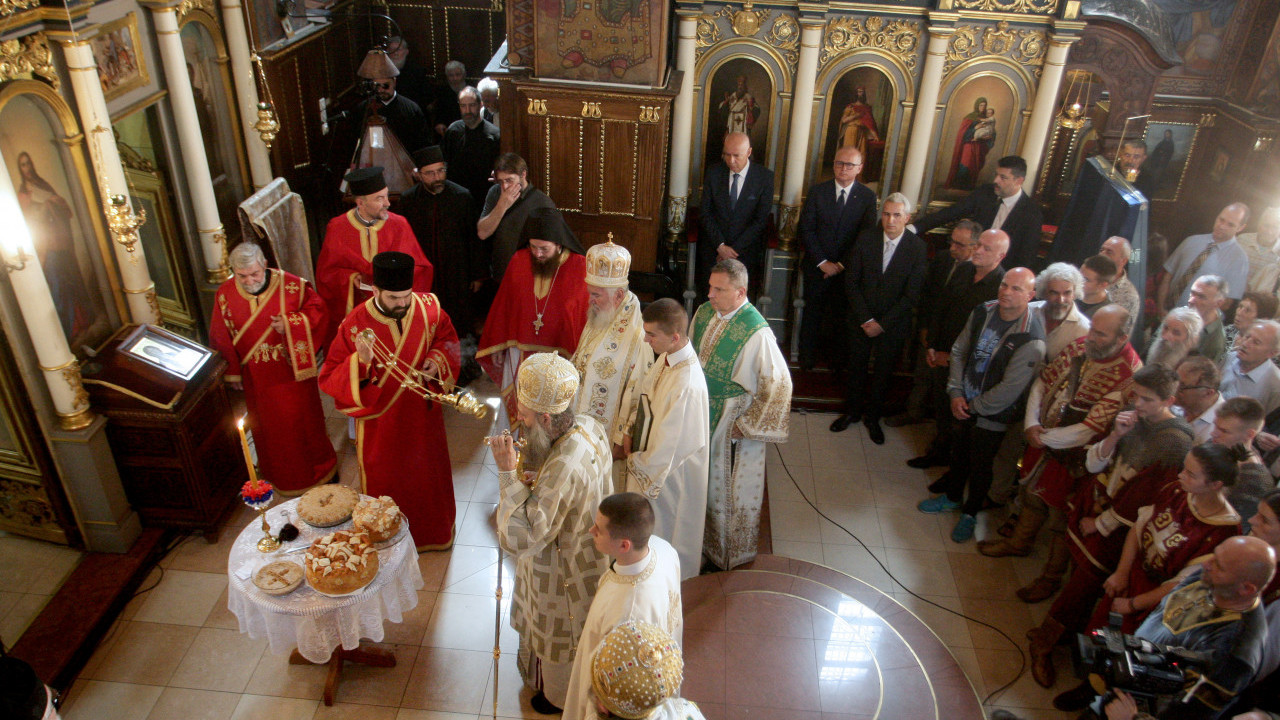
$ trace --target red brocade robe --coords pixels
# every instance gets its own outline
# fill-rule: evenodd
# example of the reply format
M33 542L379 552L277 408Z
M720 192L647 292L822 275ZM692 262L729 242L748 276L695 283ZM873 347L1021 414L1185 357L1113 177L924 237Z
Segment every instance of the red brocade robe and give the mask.
M572 358L587 320L589 297L585 282L586 266L584 255L561 250L561 265L554 281L535 279L529 250L525 248L516 252L509 263L485 324L476 355L477 361L501 391L513 424L516 411L514 381L520 362L530 354L541 352L557 352L567 359ZM513 364L508 349L516 349L520 354L519 359Z
M373 329L383 347L390 350L404 368L422 369L429 358L439 367L441 384L433 381L427 385L436 392L451 390L460 368L460 348L456 331L434 295L415 293L409 310L399 323L381 312L372 298L353 310L339 326L320 373L320 388L335 398L336 408L356 420L356 441L362 493L374 496L388 495L394 499L409 522L410 529L419 550L447 548L453 540L455 513L452 473L441 406L407 390L388 372L360 362L354 339L364 329Z
M327 227L316 271L317 290L327 305L331 322L335 327L357 306L372 296L371 292L360 289L361 283L372 283L372 258L380 252L395 251L406 253L413 258L415 266L413 290L424 293L431 291L433 277L433 266L425 257L406 219L400 215L389 213L388 219L367 227L357 219L355 208L332 219ZM321 331L320 345L327 348L334 326Z
M1044 386L1040 414L1041 425L1047 429L1082 424L1094 433L1092 438L1079 447L1056 451L1028 446L1021 465L1026 476L1032 477L1030 489L1051 507L1066 511L1068 502L1077 492L1077 481L1083 476L1085 447L1099 440L1109 432L1132 381L1133 373L1142 367L1142 360L1128 342L1114 357L1101 361L1090 360L1085 353L1085 338L1079 338L1071 343L1042 369L1039 379ZM1073 380L1073 365L1080 365L1075 393L1069 393Z
M228 364L225 380L243 383L248 413L248 426L252 429L261 473L284 495L295 495L332 478L336 469L336 454L327 434L317 383L317 333L328 326L327 312L321 298L302 278L273 268L262 292L255 296L244 291L234 279L224 282L216 293L214 314L210 326L210 345L222 353ZM285 321L284 336L271 328L271 317L281 315Z

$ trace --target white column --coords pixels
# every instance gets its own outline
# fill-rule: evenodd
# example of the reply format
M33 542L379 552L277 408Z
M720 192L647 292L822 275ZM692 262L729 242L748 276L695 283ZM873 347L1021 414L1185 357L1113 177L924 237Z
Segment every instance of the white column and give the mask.
M932 145L934 124L946 51L951 37L955 33L953 28L931 28L925 63L922 72L912 130L909 140L900 190L914 205L918 202L923 181L928 152Z
M273 179L269 153L254 127L259 99L247 36L243 8L240 0L221 0L225 32L242 128L250 167L251 178L255 189L261 189Z
M695 81L696 47L695 37L698 13L684 10L678 10L678 40L676 52L676 68L683 73L682 84L673 104L669 194L668 231L674 236L683 232L687 206L693 124L693 93Z
M8 173L0 171L0 222L6 230L1 234L0 259L4 264L45 381L49 389L60 426L66 430L78 430L88 426L95 419L89 408L88 396L82 387L79 364L69 348L47 281L35 252L29 230L19 206L16 193Z
M128 203L129 188L112 130L112 125L91 49L87 41L61 41L82 125L99 183L103 202L108 201L108 195L123 195ZM133 322L159 324L162 320L141 243L134 244L132 251L115 241L113 233L112 244L120 273L130 316Z
M181 148L183 165L194 210L206 271L206 282L219 284L231 276L226 263L225 233L219 216L206 154L198 120L196 106L179 32L176 7L151 7L163 68Z
M1043 158L1048 134L1055 117L1059 90L1065 69L1065 64L1071 45L1079 38L1074 36L1052 35L1050 40L1041 77L1020 155L1026 160L1028 169L1023 188L1028 194L1032 194L1035 180L1039 173L1038 167Z
M802 19L802 27L789 137L785 170L780 198L781 202L780 237L784 250L790 250L794 237L794 230L805 182L806 157L809 147L817 69L823 25L821 20Z

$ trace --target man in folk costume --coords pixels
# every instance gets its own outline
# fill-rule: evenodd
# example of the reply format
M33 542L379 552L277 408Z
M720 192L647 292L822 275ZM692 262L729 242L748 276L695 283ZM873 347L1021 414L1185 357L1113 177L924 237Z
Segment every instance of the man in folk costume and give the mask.
M653 502L656 517L654 533L670 542L679 554L682 580L699 575L706 515L710 453L707 440L710 435L708 389L701 365L687 335L688 315L677 301L664 297L645 307L643 314L645 340L659 357L629 391L624 403L627 412L621 424L624 431L621 447L615 447L615 455L625 455L623 470L625 490L643 495Z
M327 433L317 385L317 336L329 326L324 303L304 279L278 269L269 269L261 248L253 242L242 242L228 254L234 278L223 283L216 293L216 307L210 326L210 346L222 353L228 364L226 379L235 389L243 389L262 474L271 481L282 495L295 495L333 478L338 462Z
M576 412L587 414L599 421L613 442L620 442L622 433L617 425L624 393L629 384L644 373L653 361L653 351L644 341L640 301L628 288L628 273L631 260L629 252L622 246L614 244L610 232L608 242L592 246L586 253L586 282L589 299L588 320L571 361L580 373L581 381L574 406Z
M707 513L703 552L711 564L727 570L752 560L756 556L760 513L764 489L765 443L787 441L792 384L787 365L767 322L746 298L748 280L746 267L735 259L718 261L711 271L709 300L697 309L689 332L703 368L709 393L711 440Z
M589 298L585 281L586 266L582 247L555 208L543 208L534 211L525 224L519 249L509 262L480 339L475 359L500 389L513 427L516 421L515 382L522 359L533 353L554 352L569 358L577 347L587 320Z
M680 578L680 560L674 548L654 533L654 513L650 502L641 494L626 492L606 497L601 503L590 531L597 550L612 559L609 568L601 578L576 649L567 701L563 715L566 720L596 720L597 716L593 689L592 661L603 639L615 626L627 621L641 621L653 624L667 632L677 645L681 645L683 624Z
M320 374L320 388L333 397L337 409L355 420L361 491L372 496L389 495L396 501L408 522L419 551L447 549L453 544L455 508L451 468L441 406L407 389L390 365L409 372L421 371L421 383L438 392L452 390L460 365L459 340L451 321L433 294L414 292L415 260L405 253L383 252L375 256L372 263L374 296L353 310L339 325ZM372 331L377 341L367 340L365 331Z
M1024 431L1028 446L1022 461L1023 484L1019 494L1021 509L1010 537L980 542L978 548L982 554L993 557L1029 555L1039 528L1047 523L1051 533L1050 553L1039 578L1016 592L1019 598L1028 603L1040 602L1055 594L1071 561L1065 533L1068 500L1075 496L1078 482L1087 475L1086 448L1108 434L1131 386L1133 374L1143 365L1124 332L1129 320L1127 309L1113 303L1096 310L1088 335L1072 343L1048 363L1032 386L1027 402Z
M430 292L434 269L424 255L407 221L403 216L389 212L389 195L381 167L374 166L351 171L344 177L355 200L355 208L329 221L316 269L317 290L327 305L331 322L336 325L371 295L372 260L379 253L392 251L408 254L414 262L413 290L420 293ZM331 333L322 339L321 345L327 347Z
M510 432L490 438L490 446L499 474L499 503L495 522L502 548L516 557L515 595L511 610L511 625L520 635L519 667L525 682L539 693L530 702L542 714L558 713L566 704L574 652L601 575L607 570L607 558L594 547L589 530L595 522L597 508L611 487L611 457L609 444L601 425L587 414L575 415L571 404L578 387L578 373L569 361L553 353L534 353L520 367L517 382L517 412L524 429L523 474Z

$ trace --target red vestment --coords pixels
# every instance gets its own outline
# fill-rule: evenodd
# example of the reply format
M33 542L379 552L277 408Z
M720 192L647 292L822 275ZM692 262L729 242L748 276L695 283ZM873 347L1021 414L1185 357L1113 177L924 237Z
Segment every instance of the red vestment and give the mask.
M336 471L336 454L327 433L316 378L317 333L328 326L327 311L319 295L302 278L273 268L262 292L255 296L244 291L233 279L222 283L216 294L214 315L210 327L210 345L221 353L228 362L227 381L242 381L261 474L284 495L293 495L330 480ZM271 318L278 315L285 319L285 335L271 329Z
M321 331L320 346L327 347L333 331L352 310L371 296L371 292L361 289L359 285L371 283L373 257L380 252L396 251L408 254L414 259L415 268L413 290L426 293L432 288L433 267L425 257L406 219L391 212L386 220L367 227L357 219L353 209L332 219L328 224L316 271L317 290L327 305L332 326Z
M584 256L565 249L561 251L561 264L554 280L535 279L530 253L527 247L516 252L509 264L486 321L476 355L477 361L501 391L514 425L516 406L514 379L524 357L537 352L557 352L567 359L573 356L586 323L589 297L585 281L586 265ZM516 350L520 355L513 364L508 350Z
M337 409L356 420L356 440L362 492L373 496L388 495L394 499L409 522L418 550L449 548L453 540L455 508L451 468L441 405L405 389L393 375L374 366L360 363L354 340L360 331L370 328L404 368L422 369L430 358L439 369L443 386L433 381L427 385L437 392L451 390L460 367L460 348L456 331L434 294L415 294L409 310L399 323L381 312L372 298L359 306L340 323L320 373L320 388L335 398Z

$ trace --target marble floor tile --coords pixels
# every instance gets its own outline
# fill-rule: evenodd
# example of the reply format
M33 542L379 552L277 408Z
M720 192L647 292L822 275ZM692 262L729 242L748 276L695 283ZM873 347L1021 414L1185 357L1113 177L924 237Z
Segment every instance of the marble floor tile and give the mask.
M254 640L236 630L204 627L200 629L174 673L167 682L168 686L193 689L237 693L243 693L257 663L267 646L266 640Z
M166 571L163 578L158 585L147 593L147 597L134 617L134 621L183 625L202 626L215 604L226 589L228 583L224 561L222 571L218 573L198 572L175 570Z
M318 701L250 695L242 695L230 720L311 720L320 705Z
M95 679L105 681L154 685L166 685L194 640L201 628L189 626L134 621L127 624L94 673Z
M143 716L148 720L229 720L234 713L241 697L239 693L219 692L172 687L167 687L160 695L149 715Z
M76 682L68 694L67 702L61 714L65 720L134 720L147 717L165 689L156 685L87 680Z

